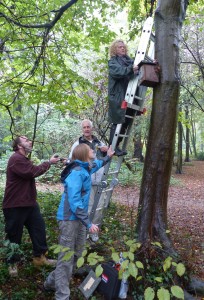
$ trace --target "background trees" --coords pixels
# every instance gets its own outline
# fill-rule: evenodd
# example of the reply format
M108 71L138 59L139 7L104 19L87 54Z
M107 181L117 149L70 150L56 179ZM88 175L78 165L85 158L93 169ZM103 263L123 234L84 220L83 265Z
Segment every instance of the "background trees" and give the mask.
M106 135L108 131L107 116L107 48L116 35L121 36L128 42L132 57L136 48L138 39L137 35L147 14L155 9L156 1L143 1L99 1L95 0L90 2L78 1L63 1L51 3L41 3L37 4L32 1L25 3L20 1L7 3L3 1L0 6L1 25L0 48L0 64L1 74L0 79L1 89L0 112L2 120L2 138L4 142L1 146L2 150L6 148L13 134L24 131L25 117L28 111L30 116L29 133L31 138L35 139L40 132L42 113L38 121L38 113L49 109L49 117L57 111L62 113L62 117L68 118L70 116L78 118L79 113L93 118L97 131L106 141ZM201 47L202 35L201 24L202 17L200 7L204 4L201 0L191 4L191 10L184 34L182 58L182 83L184 87L185 107L190 105L189 115L193 121L189 123L190 137L190 148L196 156L197 150L195 141L199 141L200 137L199 130L200 124L194 118L198 116L195 107L202 108L202 80L199 88L194 86L195 78L202 78L202 51ZM138 132L138 138L135 142L145 147L139 152L145 152L146 136L151 108L151 104L147 115L136 121L136 131L142 118L142 135ZM197 44L194 36L185 31L196 33L197 38ZM192 80L187 74L193 75L195 71L197 75ZM126 19L126 15L130 23L129 30ZM194 63L194 52L198 54ZM194 69L200 61L200 68ZM93 117L93 106L95 106L95 112ZM133 146L129 152L133 153ZM193 50L196 44L197 50ZM118 14L121 10L122 14Z
M34 1L30 1L26 3L21 1L2 2L0 6L1 26L1 47L0 58L1 80L0 78L1 89L0 93L1 99L0 103L2 113L6 112L10 117L10 129L11 133L22 131L21 120L22 116L25 112L26 107L30 107L35 120L34 124L38 124L37 120L39 111L45 109L45 105L51 105L51 109L66 112L70 111L76 113L91 105L93 101L90 91L93 87L93 78L90 78L87 72L94 68L93 63L99 66L100 56L95 54L99 51L101 44L107 44L113 38L114 34L109 30L108 25L107 18L114 14L111 11L111 6L104 1L67 1L56 1L52 3L42 2L38 4Z
M101 1L97 0L89 1L42 1L38 3L31 1L1 1L0 6L1 35L0 40L0 113L1 117L0 134L2 141L0 151L5 152L12 137L16 134L21 133L30 135L35 143L36 158L45 159L51 152L60 152L63 156L67 155L69 146L78 135L77 126L80 112L81 117L88 116L93 119L98 132L106 140L107 118L107 71L106 66L108 57L106 48L116 35L111 27L111 21L119 11L127 10L130 24L129 31L125 38L131 46L131 40L137 40L136 36L144 18L156 8L155 21L156 45L156 56L162 68L161 79L161 84L154 90L152 112L150 102L148 114L137 121L136 143L139 142L147 147L141 191L140 204L137 232L140 241L155 240L163 243L168 253L175 254L168 232L167 215L167 200L169 183L174 152L179 92L181 83L182 87L180 95L181 112L179 116L180 126L186 127L186 143L189 147L186 154L190 151L197 157L199 148L203 151L203 127L202 123L203 101L203 54L202 43L203 39L202 16L203 1L190 1L191 11L195 16L190 15L184 28L181 62L179 59L179 45L181 30L188 2L180 0L138 1L133 0L125 1ZM124 23L120 19L117 26L121 28L121 36ZM178 134L181 146L183 134ZM150 122L150 129L148 139L146 134ZM134 146L130 143L132 154ZM180 74L179 67L181 63L182 68Z

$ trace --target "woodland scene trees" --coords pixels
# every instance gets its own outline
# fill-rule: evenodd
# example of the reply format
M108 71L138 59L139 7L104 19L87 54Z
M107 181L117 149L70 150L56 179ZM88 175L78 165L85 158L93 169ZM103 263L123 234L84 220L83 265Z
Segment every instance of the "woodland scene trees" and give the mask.
M12 139L19 134L26 134L32 139L35 151L32 158L37 161L47 159L51 153L58 153L66 158L72 144L80 134L79 120L87 117L93 120L96 133L104 142L108 142L107 97L107 72L108 46L115 38L121 37L128 42L130 55L134 56L143 23L149 14L154 17L155 46L155 56L161 68L160 83L155 89L148 89L146 103L147 113L136 120L128 150L129 155L123 162L133 172L135 162L134 151L139 146L138 158L145 157L140 189L140 195L137 216L134 220L136 241L142 243L138 256L146 268L143 258L149 259L159 257L165 266L175 264L180 271L183 267L182 258L175 249L168 227L168 195L173 163L176 157L176 172L182 175L182 167L184 159L188 162L194 159L204 159L204 131L202 117L204 107L203 92L204 69L203 64L203 35L204 1L172 0L144 1L100 1L96 0L88 1L73 0L69 1L30 1L1 1L0 6L1 33L0 38L0 96L0 114L1 118L0 131L1 138L0 151L2 186L1 196L4 188L6 162L11 154L10 147ZM176 273L172 273L174 286L181 286L182 290L168 292L162 283L158 293L144 284L143 289L147 293L138 298L133 292L129 299L168 299L175 297L179 299L195 299L189 292L198 290L202 295L204 287L200 280L191 277L191 273L187 274L184 280ZM60 167L55 174L49 174L52 184L60 171ZM2 295L2 299L33 299L26 296L19 298L7 298ZM129 273L136 278L134 266ZM134 280L132 286L137 285ZM3 242L3 232L1 238Z

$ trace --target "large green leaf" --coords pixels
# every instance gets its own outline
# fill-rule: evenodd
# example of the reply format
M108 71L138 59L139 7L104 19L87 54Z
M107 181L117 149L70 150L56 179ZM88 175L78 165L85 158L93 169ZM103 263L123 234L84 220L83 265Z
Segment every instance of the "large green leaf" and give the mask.
M157 292L157 296L159 300L170 300L170 294L168 290L164 288L160 288Z
M83 267L84 261L84 257L80 257L77 261L77 266L79 269L82 265Z
M185 272L186 271L185 267L182 263L178 263L176 267L177 274L180 276L182 276Z
M147 300L153 300L155 296L155 293L153 289L149 287L146 289L145 290L144 295L144 299Z
M96 277L100 277L103 272L103 269L101 265L98 265L95 270Z
M136 266L133 262L130 262L128 268L128 270L129 274L135 278L136 278L138 274L138 270Z
M173 295L174 296L179 299L184 299L184 292L181 287L177 286L172 286L171 289L171 291Z

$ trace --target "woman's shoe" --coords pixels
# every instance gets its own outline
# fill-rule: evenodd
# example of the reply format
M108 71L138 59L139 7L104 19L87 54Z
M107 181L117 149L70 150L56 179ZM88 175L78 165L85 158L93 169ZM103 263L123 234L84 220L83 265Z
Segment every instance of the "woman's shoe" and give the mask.
M122 156L127 155L127 151L123 150L122 150L118 147L116 147L115 151L115 155L118 156Z

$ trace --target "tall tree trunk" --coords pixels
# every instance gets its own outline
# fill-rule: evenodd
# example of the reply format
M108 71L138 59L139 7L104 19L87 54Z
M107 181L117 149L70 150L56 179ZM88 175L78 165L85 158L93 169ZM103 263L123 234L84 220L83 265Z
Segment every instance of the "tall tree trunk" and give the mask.
M138 220L136 231L139 242L145 243L148 240L153 240L160 241L169 254L176 254L167 231L167 205L168 191L171 173L172 164L174 152L174 146L177 121L177 112L179 93L179 44L182 24L186 8L187 2L180 0L159 0L155 14L155 34L156 38L155 47L155 57L158 61L161 67L161 83L154 89L153 96L153 104L149 134L140 194Z
M189 126L186 126L186 149L185 158L185 162L190 162L190 131ZM189 120L189 112L188 105L186 105L185 110L185 116L187 123Z
M142 152L143 146L141 134L141 119L139 118L137 118L136 128L137 128L135 132L135 135L133 139L134 145L134 149L133 158L137 158L141 163L142 161L143 163L144 159Z
M193 151L195 157L197 157L197 153L196 142L196 131L195 120L194 122L192 115L192 111L191 113L191 140Z
M178 174L182 174L182 149L183 151L182 147L183 137L182 139L183 135L183 130L181 121L178 121L178 140L177 155L178 159L177 160L177 166L176 173ZM181 108L180 111L181 113Z

